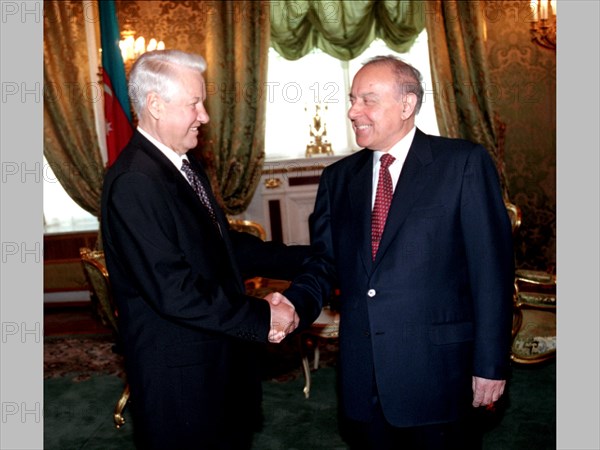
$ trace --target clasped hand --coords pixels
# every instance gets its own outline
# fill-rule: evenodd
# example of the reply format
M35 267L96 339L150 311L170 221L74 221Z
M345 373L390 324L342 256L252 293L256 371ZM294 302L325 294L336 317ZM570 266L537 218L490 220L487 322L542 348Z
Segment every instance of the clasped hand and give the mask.
M271 309L271 326L268 338L270 343L280 343L286 336L297 328L299 323L299 317L295 310L294 305L284 296L280 293L274 292L267 295L264 299L268 301Z

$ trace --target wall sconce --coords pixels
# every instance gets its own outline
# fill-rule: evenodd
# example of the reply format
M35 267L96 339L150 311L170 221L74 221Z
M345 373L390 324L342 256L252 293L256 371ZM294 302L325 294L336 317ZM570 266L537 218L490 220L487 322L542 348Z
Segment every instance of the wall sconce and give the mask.
M119 40L119 45L124 63L137 59L139 56L147 51L160 50L165 50L165 45L163 41L158 41L154 38L150 38L147 47L145 39L142 35L136 39L134 36L136 34L132 31L121 32L123 39Z
M532 0L531 5L533 16L531 23L531 27L532 41L546 48L552 49L556 50L556 0Z

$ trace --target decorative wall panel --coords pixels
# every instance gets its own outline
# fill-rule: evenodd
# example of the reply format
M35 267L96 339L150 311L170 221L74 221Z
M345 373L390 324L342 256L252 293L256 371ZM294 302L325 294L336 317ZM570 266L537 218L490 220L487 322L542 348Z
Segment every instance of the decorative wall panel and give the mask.
M518 267L554 271L556 264L556 51L547 49L531 42L529 28L532 15L529 0L516 1L491 1L483 2L487 31L487 46L492 83L487 93L494 101L501 120L506 123L505 163L511 201L521 208L523 216L521 227L516 238L516 257Z

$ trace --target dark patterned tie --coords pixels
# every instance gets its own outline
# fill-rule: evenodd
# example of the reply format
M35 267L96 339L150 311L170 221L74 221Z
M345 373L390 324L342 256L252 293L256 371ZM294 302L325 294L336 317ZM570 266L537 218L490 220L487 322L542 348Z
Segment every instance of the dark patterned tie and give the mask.
M395 158L388 154L383 154L380 159L380 163L379 176L374 206L372 213L372 228L371 232L372 248L372 259L374 262L384 228L393 195L393 185L391 176L389 172L388 167L394 162Z
M183 171L190 183L192 187L204 205L207 209L210 216L214 224L218 226L218 223L215 214L214 210L209 200L205 187L187 159L182 159L182 166L181 170Z

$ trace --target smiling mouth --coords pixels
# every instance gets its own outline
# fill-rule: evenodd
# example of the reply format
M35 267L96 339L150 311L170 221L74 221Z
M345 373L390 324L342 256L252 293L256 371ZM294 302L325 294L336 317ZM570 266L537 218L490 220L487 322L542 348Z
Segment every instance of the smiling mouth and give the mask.
M354 128L355 132L360 132L365 131L372 128L372 125L354 125Z

